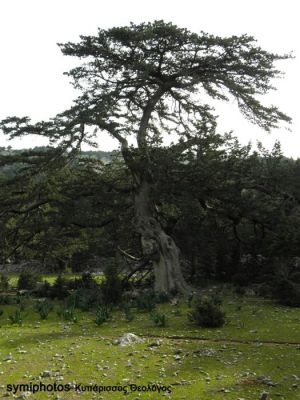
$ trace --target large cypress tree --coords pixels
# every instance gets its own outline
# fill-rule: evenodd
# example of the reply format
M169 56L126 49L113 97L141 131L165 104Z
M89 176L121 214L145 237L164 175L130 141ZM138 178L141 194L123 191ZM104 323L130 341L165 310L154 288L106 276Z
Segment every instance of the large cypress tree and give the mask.
M70 109L58 115L50 121L31 124L28 118L6 118L1 125L4 132L14 137L32 133L46 136L63 150L71 147L79 150L82 142L91 140L91 126L95 129L94 134L100 135L104 130L119 141L123 157L133 179L134 184L133 193L136 223L136 228L140 235L142 249L145 256L152 260L155 277L155 290L159 292L176 290L182 292L189 290L180 269L179 250L174 241L163 229L156 216L156 209L151 195L154 185L151 149L162 144L163 134L176 134L178 139L177 152L196 146L203 134L214 130L217 122L213 110L207 103L208 98L226 101L233 97L245 117L268 131L282 121L289 121L289 117L273 106L268 107L261 103L260 96L272 89L271 80L281 75L273 64L278 60L290 57L270 53L257 46L253 38L246 35L223 38L203 33L197 34L162 21L151 23L136 24L104 30L99 29L97 36L82 36L79 43L60 44L63 54L85 59L84 63L67 73L81 94Z

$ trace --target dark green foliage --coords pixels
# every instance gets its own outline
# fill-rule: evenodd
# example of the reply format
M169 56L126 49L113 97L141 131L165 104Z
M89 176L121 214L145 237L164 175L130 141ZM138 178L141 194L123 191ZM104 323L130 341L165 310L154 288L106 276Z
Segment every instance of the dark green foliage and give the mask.
M194 293L192 292L188 295L187 300L187 304L190 309L192 306L192 305L194 298Z
M35 306L36 311L40 316L42 320L43 320L47 319L49 314L53 309L53 304L51 303L46 299L47 300L40 301L36 303L36 308Z
M245 287L241 286L235 286L234 291L237 296L240 297L244 296L246 292Z
M9 288L9 277L7 275L3 274L1 274L0 277L0 291L7 291Z
M18 280L17 286L18 290L31 290L35 289L38 283L41 279L40 276L34 273L27 271L29 272L24 272L21 272Z
M82 273L81 277L80 279L70 280L69 285L68 285L70 289L82 289L80 288L87 289L96 289L98 286L97 282L94 279L91 273Z
M167 319L165 314L157 312L154 312L150 314L150 319L154 322L155 326L160 327L165 327L167 322Z
M134 320L134 315L130 304L129 303L125 303L122 305L122 309L124 313L125 319L128 322L130 322Z
M61 300L66 298L69 294L68 285L68 281L61 275L59 275L51 288L51 298L56 298Z
M0 309L0 318L3 314L3 311L4 310Z
M72 305L68 307L63 306L58 310L57 315L63 319L63 320L76 323L78 320L78 318L75 312L75 307Z
M295 272L290 275L289 278L293 283L295 283L300 284L300 270L299 272Z
M135 305L136 307L139 311L143 311L150 312L154 310L156 306L155 297L155 293L151 291L147 291L139 296L135 301Z
M92 308L93 308L98 304L104 303L103 302L103 295L100 287L96 286L94 289L84 288L77 289L72 295L72 297L74 300L74 304L75 306L83 311L88 311Z
M0 295L0 305L7 305L18 304L19 302L19 298L18 296L6 295Z
M68 72L74 85L82 91L72 107L48 121L32 123L28 117L10 117L0 122L1 131L12 138L34 133L49 138L52 146L23 152L3 150L0 155L1 179L5 187L0 194L1 257L12 252L19 259L29 257L43 260L70 260L79 271L86 267L91 249L100 247L103 254L114 254L117 247L134 249L150 258L150 264L157 262L157 252L132 246L134 236L147 242L154 232L146 233L140 221L133 225L133 215L139 215L133 207L132 194L149 193L144 199L145 209L156 210L149 219L182 249L182 255L189 263L186 273L191 283L200 285L205 280L233 281L240 286L263 282L267 273L274 272L272 258L279 255L288 259L299 255L300 241L299 228L299 163L283 158L278 143L270 154L260 146L257 152L252 152L250 146L241 146L230 134L223 137L216 134L217 120L209 100L206 105L203 99L231 101L234 97L244 117L268 131L290 118L273 106L266 106L260 97L273 88L273 79L280 76L275 61L290 58L262 50L251 36L246 35L223 38L202 32L198 34L163 21L144 23L99 30L95 36L81 36L79 43L60 44L63 54L86 59L84 63ZM100 161L79 157L77 150L90 141L90 131L105 132L119 141L123 159L105 166ZM119 274L112 268L102 286L104 302L108 304L120 304L122 292ZM161 146L163 135L172 132L179 136L179 141L166 148ZM180 269L165 280L166 292L187 286L171 283L173 276L180 276ZM52 297L64 298L68 291L58 281ZM138 144L134 149L129 145L128 136ZM160 251L161 256L170 262L167 251ZM156 244L164 250L158 234ZM258 254L269 262L259 262ZM139 309L147 309L140 302ZM241 261L249 256L250 261Z
M156 298L156 302L159 303L166 303L170 301L172 297L170 293L162 292L158 293L157 292L155 296Z
M286 306L295 307L300 307L300 285L291 281L287 279L282 279L277 282L275 282L273 288L272 293L274 298L281 304Z
M109 320L110 316L110 309L108 305L99 305L96 312L96 317L95 322L97 326L99 326L103 324L105 322Z
M14 313L10 315L9 314L9 318L12 324L16 324L21 325L23 321L23 315L20 309L16 309Z
M225 322L225 313L221 309L219 304L211 298L205 298L201 299L197 299L195 303L192 310L188 315L189 319L201 327L214 328L223 326Z
M39 297L44 298L52 297L52 288L51 284L47 281L45 280L34 290L33 294L35 297Z
M105 270L105 281L101 285L101 290L103 294L103 300L105 304L113 304L115 305L121 303L122 299L122 291L123 291L121 278L120 278L116 264L112 262Z
M26 309L27 301L29 297L28 295L24 296L24 295L20 296L17 296L17 304L19 304L20 311L24 311Z

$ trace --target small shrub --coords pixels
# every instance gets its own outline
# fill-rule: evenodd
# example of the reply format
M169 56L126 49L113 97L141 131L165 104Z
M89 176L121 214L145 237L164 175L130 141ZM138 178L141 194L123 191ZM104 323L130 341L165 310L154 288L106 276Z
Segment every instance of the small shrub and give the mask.
M128 303L125 303L123 306L123 310L126 322L130 322L134 320L134 315L130 306Z
M165 314L157 312L150 314L150 318L154 323L157 327L162 327L166 326L167 319Z
M26 308L27 302L25 301L29 298L26 296L17 296L17 304L19 304L20 311L24 311Z
M34 296L36 297L51 298L52 296L52 287L50 283L48 281L45 280L39 284L36 289L33 293Z
M210 328L223 326L225 322L225 313L221 310L220 305L216 303L216 301L211 298L206 298L204 299L198 299L195 304L192 310L188 315L189 319L194 322L199 326L204 327L210 327Z
M298 285L286 279L282 279L276 283L273 289L273 297L281 304L286 306L295 307L300 307L300 285Z
M272 284L269 283L271 282L265 282L257 286L256 290L256 294L259 296L266 298L270 298L273 297L273 290L274 288Z
M51 298L56 298L60 300L65 299L69 294L68 287L68 283L66 279L61 275L59 275L56 279L52 287L51 288Z
M65 307L61 307L61 309L57 312L58 316L62 318L63 320L72 322L76 323L78 320L78 319L75 313L75 308L71 306L72 307L67 308Z
M79 279L77 278L68 282L69 289L92 289L96 289L98 286L97 282L96 282L91 273L87 272L85 273L83 273Z
M9 318L12 324L16 324L21 325L23 321L23 316L20 309L16 309L14 314L9 315Z
M234 290L235 294L239 297L241 297L245 296L246 292L246 290L244 286L235 286Z
M156 306L155 300L155 296L153 292L149 291L150 292L147 292L138 297L135 301L136 308L141 311L143 311L150 312L154 310Z
M222 302L222 299L218 293L215 293L211 295L211 300L213 304L217 306L221 306Z
M103 302L103 295L101 290L99 286L97 286L93 289L82 288L75 290L77 291L73 294L75 302L75 306L83 311L89 311L90 309Z
M101 284L101 289L103 293L103 301L107 304L113 304L115 305L120 303L122 299L122 282L119 275L116 264L110 264L106 269L104 273L105 277L105 281Z
M190 308L192 307L192 303L194 299L194 293L192 292L188 295L187 300L187 304L189 309Z
M159 303L166 303L170 301L172 296L169 293L165 292L158 292L160 293L156 293L156 302Z
M289 278L290 278L291 281L295 283L300 284L300 272L295 272L291 274Z
M0 290L3 291L7 291L9 288L9 277L7 275L3 274L1 274L0 277Z
M18 304L19 300L20 299L16 296L6 295L0 295L0 305L7 305Z
M97 326L99 326L101 325L108 320L109 320L110 316L110 311L108 306L106 305L101 305L97 307L96 318L95 322Z
M42 320L43 320L47 319L49 314L53 309L53 305L47 300L43 300L45 301L39 301L36 305L36 311L40 316Z
M40 280L40 278L38 275L28 271L29 272L23 271L25 272L21 272L21 273L18 280L17 287L18 290L32 290L36 288L37 284Z
M250 278L246 272L239 272L232 276L232 282L237 286L241 287L245 287L249 285L250 279Z

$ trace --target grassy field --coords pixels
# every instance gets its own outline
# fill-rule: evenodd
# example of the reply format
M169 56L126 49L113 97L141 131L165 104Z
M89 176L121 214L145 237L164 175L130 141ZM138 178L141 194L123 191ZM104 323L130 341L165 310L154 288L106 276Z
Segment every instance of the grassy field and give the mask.
M19 275L17 274L6 274L9 278L9 286L13 288L16 288L18 283ZM52 285L55 281L57 277L57 273L53 273L53 274L40 275L41 282L42 281L48 281ZM72 273L66 273L62 275L69 280L73 280L81 277L81 273L76 274ZM97 283L101 283L103 279L103 275L99 275L94 277L94 278Z
M216 329L205 329L194 326L187 318L188 307L185 302L176 306L165 304L156 307L168 316L167 327L155 327L148 314L137 312L132 322L127 323L121 311L113 312L111 320L98 327L94 324L95 314L87 312L78 312L78 323L72 323L61 320L54 309L47 320L42 321L34 311L32 300L27 300L24 320L22 326L12 325L7 317L14 312L16 306L0 306L3 311L0 322L0 396L7 394L7 384L43 383L48 384L94 385L127 387L126 392L83 392L79 395L73 388L68 392L35 393L29 398L44 399L104 399L147 399L226 400L258 400L263 392L268 392L271 399L300 400L300 310L280 307L269 302L251 298L241 299L226 296L224 303L227 319L225 327ZM144 342L125 347L116 344L114 340L127 332L132 332L144 338ZM139 391L131 384L157 390L155 391Z

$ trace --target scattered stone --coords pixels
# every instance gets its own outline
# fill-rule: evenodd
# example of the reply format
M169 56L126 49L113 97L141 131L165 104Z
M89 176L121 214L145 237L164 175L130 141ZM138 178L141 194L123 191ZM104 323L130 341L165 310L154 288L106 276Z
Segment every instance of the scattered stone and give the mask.
M175 355L178 354L176 355L181 354L183 353L183 350L182 349L178 349L174 352Z
M41 377L44 378L50 377L54 374L52 374L52 371L51 371L46 370L41 373Z
M292 384L292 388L294 389L298 388L298 384Z
M255 379L258 379L256 380L268 386L275 386L275 385L270 378L269 378L265 376L259 376Z
M4 357L3 361L7 362L11 362L13 358L11 352L10 354L5 357Z
M119 340L119 345L122 346L126 346L144 342L144 339L143 339L132 333L125 333Z
M266 392L262 393L262 394L260 398L260 400L268 400L269 399L268 394L269 393Z
M176 298L175 298L171 300L170 304L173 306L178 306L179 302L180 301Z
M147 346L150 347L157 347L161 345L160 341L158 340L154 342L152 342Z
M16 400L26 400L32 393L29 391L21 393L17 398L16 396Z

